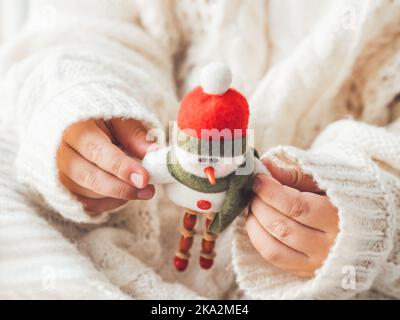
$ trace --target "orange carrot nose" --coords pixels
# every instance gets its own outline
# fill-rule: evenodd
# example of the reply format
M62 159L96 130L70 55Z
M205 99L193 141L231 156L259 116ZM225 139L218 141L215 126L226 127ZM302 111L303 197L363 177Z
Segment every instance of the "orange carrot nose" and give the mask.
M216 180L214 172L214 168L210 166L204 169L204 171L211 185L215 185L216 184Z

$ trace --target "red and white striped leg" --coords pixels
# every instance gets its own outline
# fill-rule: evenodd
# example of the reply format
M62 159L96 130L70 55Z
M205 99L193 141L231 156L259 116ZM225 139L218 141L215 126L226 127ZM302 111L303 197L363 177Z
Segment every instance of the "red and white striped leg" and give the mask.
M189 210L184 213L182 226L180 230L181 236L178 250L174 258L174 262L175 268L179 271L183 271L187 268L190 256L189 252L191 248L193 243L194 229L197 219L197 212Z
M203 231L202 247L200 255L200 266L204 269L209 269L212 267L215 255L214 249L215 247L215 243L217 238L217 234L214 234L207 231L209 226L214 218L215 214L209 214L206 219L204 233Z

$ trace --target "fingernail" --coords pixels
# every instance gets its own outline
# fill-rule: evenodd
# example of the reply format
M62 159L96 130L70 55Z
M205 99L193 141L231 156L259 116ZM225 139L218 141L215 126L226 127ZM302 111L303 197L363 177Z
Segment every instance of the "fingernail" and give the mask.
M131 180L134 185L138 188L143 188L144 186L144 179L142 175L137 173L132 173L130 177Z
M254 180L252 188L255 193L258 193L259 189L260 190L262 183L262 182L259 176L256 176Z
M142 190L138 190L137 194L137 198L141 200L148 200L152 198L154 194L153 190L149 189L140 189Z

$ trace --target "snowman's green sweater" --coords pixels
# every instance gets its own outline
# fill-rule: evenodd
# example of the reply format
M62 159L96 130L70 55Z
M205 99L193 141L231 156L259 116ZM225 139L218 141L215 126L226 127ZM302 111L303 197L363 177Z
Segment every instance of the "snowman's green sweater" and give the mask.
M243 174L243 168L247 165L254 169L254 156L258 157L257 153L254 149L246 154L246 160L236 171L225 177L216 179L216 185L211 185L207 179L199 177L189 173L184 170L177 160L175 154L173 146L167 154L167 166L170 173L177 181L190 188L199 192L206 193L213 193L226 192L226 197L220 211L215 216L208 229L209 232L217 234L221 232L230 225L230 224L247 206L252 195L252 186L254 178L254 170L246 170L251 172L247 174Z

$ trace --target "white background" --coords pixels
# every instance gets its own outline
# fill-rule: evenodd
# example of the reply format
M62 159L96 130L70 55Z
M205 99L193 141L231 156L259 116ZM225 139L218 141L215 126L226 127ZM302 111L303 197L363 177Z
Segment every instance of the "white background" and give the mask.
M12 38L18 31L21 27L28 13L30 0L0 0L0 44L7 40Z

